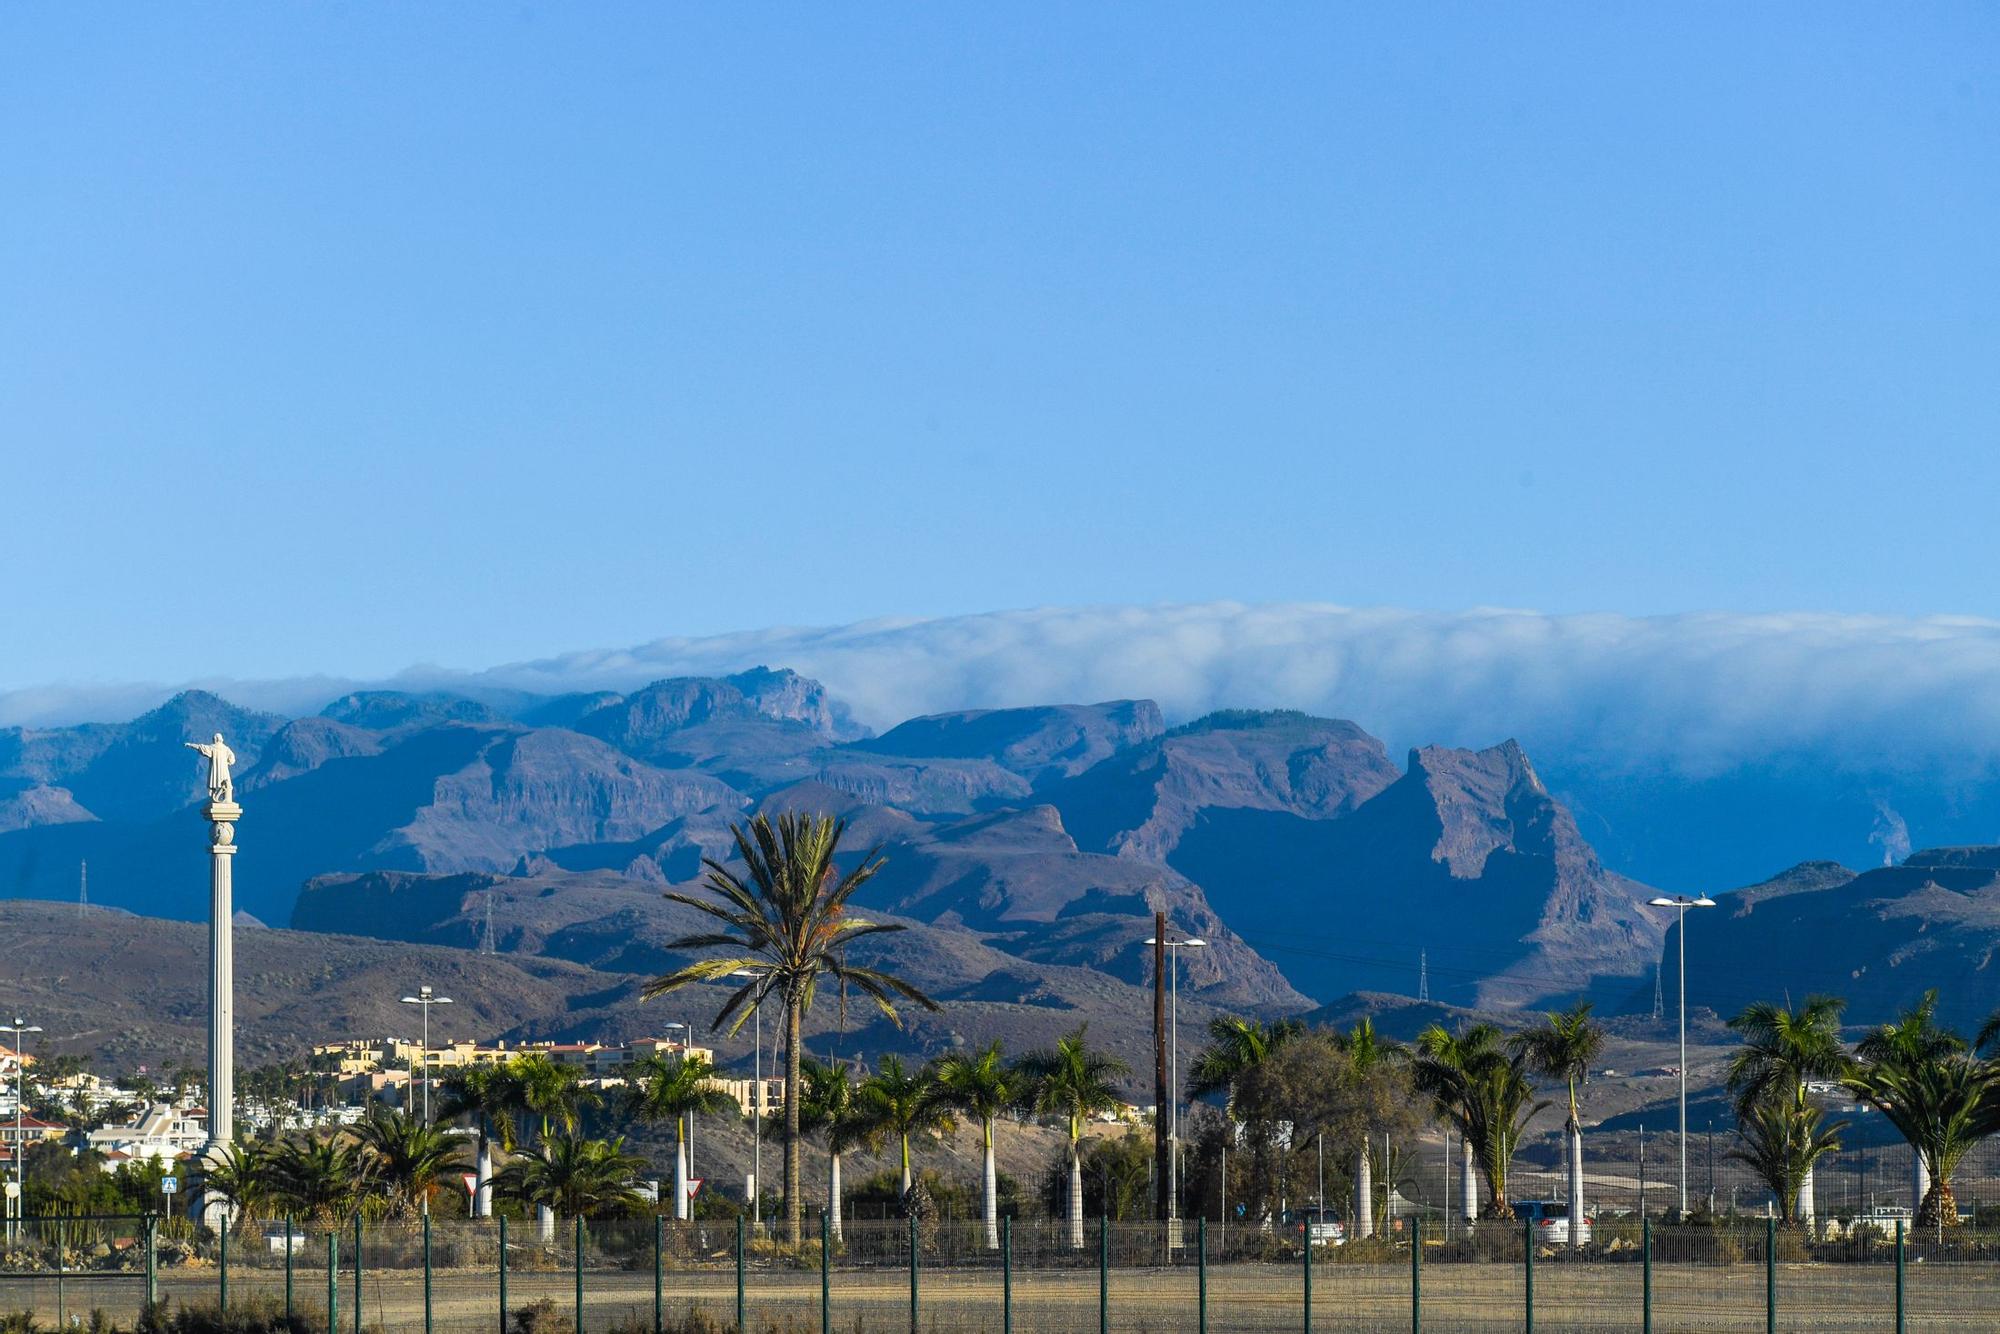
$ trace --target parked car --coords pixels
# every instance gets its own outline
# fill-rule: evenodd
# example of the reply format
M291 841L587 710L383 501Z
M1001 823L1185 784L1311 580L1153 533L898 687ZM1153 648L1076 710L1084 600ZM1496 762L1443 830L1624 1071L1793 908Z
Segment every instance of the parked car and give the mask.
M1533 1224L1538 1239L1553 1245L1569 1245L1571 1240L1571 1222L1569 1206L1565 1201L1528 1200L1510 1202L1516 1218ZM1577 1244L1589 1244L1592 1236L1592 1223L1586 1215L1577 1223Z
M1286 1215L1287 1225L1294 1227L1305 1226L1310 1241L1316 1245L1342 1245L1346 1238L1344 1220L1334 1207L1306 1206L1289 1210Z

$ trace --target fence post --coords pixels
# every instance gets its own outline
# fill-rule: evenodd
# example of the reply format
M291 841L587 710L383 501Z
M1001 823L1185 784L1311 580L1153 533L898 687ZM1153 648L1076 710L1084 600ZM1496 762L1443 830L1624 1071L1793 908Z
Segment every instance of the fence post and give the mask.
M59 1226L54 1229L55 1242L54 1249L56 1261L56 1286L58 1310L58 1330L67 1325L63 1231ZM225 1248L223 1252L222 1281L223 1302L226 1310L227 1279L226 1274L226 1227L225 1223ZM15 1153L22 1152L17 1141Z
M821 1219L821 1300L822 1334L831 1334L830 1291L830 1256L831 1250L830 1213L823 1208Z
M1011 1271L1011 1216L1002 1217L1002 1334L1012 1334Z
M1534 1250L1533 1221L1524 1219L1523 1228L1524 1260L1524 1289L1525 1301L1524 1328L1525 1334L1534 1334Z
M912 1214L909 1220L908 1234L909 1302L909 1334L918 1334L919 1324L919 1277L918 1228L916 1216Z
M422 1220L423 1299L424 1307L424 1334L433 1334L432 1224L430 1214L424 1213Z
M339 1236L337 1229L329 1229L327 1236L328 1254L327 1285L328 1315L328 1334L338 1334L338 1283L339 1263L338 1258Z
M145 1242L146 1248L146 1300L149 1305L156 1303L158 1299L157 1286L157 1218L149 1213L147 1217Z
M1766 1239L1766 1334L1776 1334L1775 1248L1776 1218L1767 1218Z
M1109 1270L1108 1225L1108 1213L1100 1217L1100 1273L1099 1334L1109 1334L1108 1305L1108 1274Z
M355 1250L354 1265L354 1302L353 1325L354 1334L363 1334L363 1290L364 1268L363 1245L363 1220L358 1211L354 1217L354 1244Z
M1198 1286L1198 1334L1207 1334L1207 1285L1205 1220L1205 1215L1197 1219L1197 1264Z
M500 1312L500 1334L506 1334L507 1326L508 1287L507 1218L502 1214L498 1219L498 1292Z
M1904 1334L1905 1328L1905 1234L1903 1221L1899 1219L1896 1225L1895 1254L1895 1327L1898 1334Z
M736 1220L736 1251L735 1255L736 1273L736 1326L738 1331L742 1331L745 1327L745 1233L743 1216L739 1214Z
M1642 1312L1643 1334L1652 1334L1652 1243L1650 1219L1642 1219Z
M663 1306L663 1267L664 1215L655 1214L653 1273L654 1334L663 1334L664 1311Z
M584 1284L583 1273L585 1238L584 1218L580 1215L574 1221L574 1256L573 1261L575 1329L577 1334L582 1334L584 1327Z
M293 1290L293 1272L294 1268L293 1245L293 1218L288 1214L285 1220L285 1313L288 1320L293 1316L294 1297Z
M1310 1224L1301 1222L1303 1290L1303 1326L1304 1334L1311 1334L1312 1328L1312 1244Z
M1413 1334L1421 1334L1422 1323L1421 1312L1421 1276L1422 1218L1412 1218L1411 1249L1411 1294L1412 1328Z
M226 1211L218 1211L219 1253L219 1308L226 1313L229 1305L229 1221ZM57 1246L59 1289L60 1307L62 1256L61 1247Z

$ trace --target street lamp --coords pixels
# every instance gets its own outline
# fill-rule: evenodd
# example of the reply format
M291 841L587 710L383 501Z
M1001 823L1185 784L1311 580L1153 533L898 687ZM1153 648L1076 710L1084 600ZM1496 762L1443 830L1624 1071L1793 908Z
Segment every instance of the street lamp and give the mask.
M1686 1145L1687 1137L1687 1057L1686 1032L1685 915L1687 908L1717 906L1714 900L1705 895L1697 897L1676 895L1654 897L1648 906L1676 908L1678 914L1677 929L1679 961L1679 1120L1678 1141L1679 1163L1679 1212L1683 1219L1688 1213Z
M401 997L401 1003L420 1006L422 1013L422 1042L420 1058L423 1067L422 1086L422 1117L425 1124L430 1123L430 1082L428 1074L428 1011L432 1006L453 1003L451 998L435 995L431 986L427 984L420 987L418 995Z
M1180 1087L1178 1080L1177 989L1178 978L1177 951L1179 947L1206 948L1209 942L1201 938L1184 938L1166 941L1169 957L1170 991L1169 1054L1170 1066L1169 1107L1169 1181L1168 1185L1170 1218L1178 1218L1178 1165L1179 1161L1178 1122ZM1159 944L1158 937L1149 937L1143 943L1149 947Z
M13 1049L16 1062L16 1133L12 1156L13 1174L16 1187L16 1199L10 1202L9 1215L18 1218L24 1212L25 1168L23 1111L25 1098L25 1056L21 1041L23 1034L43 1032L39 1025L29 1025L17 1015L10 1024L0 1025L0 1029L13 1035Z
M752 1213L753 1225L761 1225L761 1128L764 1109L764 1084L761 1062L761 996L753 1009L754 1092L751 1101L753 1128ZM731 972L728 976L740 978L756 978L763 975L751 970L739 969Z

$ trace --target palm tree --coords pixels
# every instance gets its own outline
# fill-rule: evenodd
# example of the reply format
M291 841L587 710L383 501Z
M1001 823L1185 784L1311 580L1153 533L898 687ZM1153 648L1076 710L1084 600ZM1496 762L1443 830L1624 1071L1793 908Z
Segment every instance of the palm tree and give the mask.
M1760 1104L1783 1101L1794 1113L1785 1123L1787 1135L1773 1140L1767 1133L1776 1123L1761 1127L1764 1145L1787 1144L1803 1152L1806 1147L1803 1112L1808 1108L1807 1083L1817 1079L1843 1079L1854 1065L1839 1037L1839 1018L1846 1002L1838 998L1814 995L1796 1011L1768 1002L1753 1003L1727 1023L1743 1037L1744 1045L1731 1060L1726 1083L1734 1098L1739 1121L1748 1129ZM1813 1219L1811 1162L1807 1162L1800 1177L1796 1213L1783 1211L1811 1225Z
M1122 1104L1113 1081L1129 1074L1129 1066L1113 1057L1088 1048L1086 1024L1060 1039L1054 1048L1029 1054L1020 1064L1028 1082L1027 1104L1038 1114L1064 1116L1066 1123L1070 1175L1068 1201L1071 1247L1078 1250L1084 1246L1083 1199L1080 1142L1087 1120L1098 1113L1114 1110Z
M876 1073L863 1081L857 1093L861 1116L878 1132L895 1136L900 1149L901 1189L906 1204L913 1183L911 1141L914 1136L929 1141L954 1129L950 1108L941 1098L931 1067L908 1068L898 1055L884 1055Z
M1000 1246L997 1210L997 1177L995 1157L995 1126L999 1115L1022 1102L1028 1080L1004 1060L1001 1043L997 1040L975 1055L952 1053L939 1060L934 1075L938 1101L950 1108L977 1119L981 1126L983 1155L983 1212L988 1250Z
M2000 1129L2000 1070L1972 1059L1963 1037L1935 1023L1937 992L1933 989L1895 1023L1878 1028L1859 1043L1856 1050L1863 1063L1843 1082L1862 1099L1882 1112L1912 1146L1917 1180L1923 1184L1914 1221L1919 1225L1952 1226L1960 1221L1949 1177L1973 1144Z
M1375 1031L1370 1017L1363 1016L1350 1032L1333 1034L1334 1046L1348 1057L1347 1077L1355 1086L1375 1077L1393 1063L1405 1059L1409 1053L1401 1044L1381 1038ZM1370 1128L1364 1124L1355 1170L1356 1234L1364 1238L1374 1235L1372 1161Z
M1600 1057L1607 1038L1604 1029L1591 1018L1591 1003L1583 1000L1567 1011L1548 1012L1542 1025L1518 1033L1508 1040L1509 1049L1525 1059L1528 1068L1538 1075L1565 1081L1567 1092L1565 1162L1568 1180L1568 1205L1572 1225L1569 1231L1572 1247L1581 1246L1583 1209L1583 1156L1580 1113L1580 1090L1588 1080L1589 1068Z
M583 1086L581 1070L558 1062L539 1052L518 1056L506 1066L515 1112L526 1122L535 1122L537 1140L546 1140L558 1126L566 1135L575 1133L584 1108L597 1102L596 1095ZM538 1207L537 1223L544 1242L552 1239L555 1217L553 1209L545 1205Z
M499 1175L501 1191L550 1214L573 1218L586 1218L627 1213L645 1201L635 1184L644 1160L623 1151L623 1137L609 1141L566 1134L541 1139L532 1149L515 1157ZM542 1235L545 1242L553 1237L552 1229Z
M1781 1222L1788 1225L1798 1218L1797 1206L1808 1197L1813 1166L1821 1155L1839 1148L1838 1132L1847 1126L1844 1121L1824 1126L1820 1109L1809 1102L1801 1104L1784 1097L1765 1097L1739 1110L1739 1131L1744 1147L1730 1150L1727 1156L1747 1164L1774 1193Z
M1255 1020L1232 1016L1219 1016L1209 1022L1210 1042L1193 1058L1187 1079L1187 1096L1197 1099L1221 1091L1225 1096L1225 1112L1234 1111L1236 1087L1247 1073L1268 1059L1281 1045L1306 1031L1298 1020L1281 1020L1267 1026Z
M365 1155L339 1132L329 1135L282 1142L273 1153L270 1166L274 1181L273 1195L299 1216L330 1222L347 1213L369 1186L370 1165Z
M674 1121L676 1148L674 1218L686 1221L691 1215L691 1201L687 1191L688 1175L687 1135L690 1115L730 1111L737 1106L735 1098L715 1082L715 1069L708 1059L697 1055L671 1059L654 1054L634 1063L628 1076L630 1106L636 1115L653 1122Z
M272 1150L269 1145L251 1141L223 1146L201 1166L198 1190L203 1196L215 1196L227 1202L236 1225L253 1220L272 1198L279 1184L274 1168Z
M1436 1024L1423 1031L1417 1039L1416 1083L1431 1098L1440 1115L1461 1132L1472 1161L1486 1181L1490 1198L1481 1216L1508 1220L1514 1217L1506 1192L1511 1162L1527 1123L1549 1104L1533 1102L1535 1090L1528 1079L1524 1059L1506 1053L1498 1028L1479 1022L1455 1037Z
M474 1215L488 1218L492 1215L493 1149L496 1139L502 1151L512 1153L516 1142L512 1114L520 1099L509 1069L489 1063L456 1068L440 1082L441 1100L436 1113L441 1121L470 1116L477 1128Z
M824 1133L829 1155L828 1208L832 1238L837 1241L842 1237L842 1157L846 1151L872 1143L875 1132L845 1065L823 1063L808 1057L800 1062L803 1078L800 1119L802 1133Z
M670 892L666 897L715 917L729 930L688 936L669 943L667 949L725 949L731 956L700 961L649 982L641 993L649 999L691 984L718 980L741 971L751 979L731 995L712 1023L734 1034L773 992L783 1005L787 1056L784 1179L788 1241L798 1243L802 1229L798 1100L803 1043L801 1026L822 973L869 996L892 1022L901 1025L894 1001L899 997L932 1010L940 1007L917 988L885 971L851 965L846 960L846 946L869 935L902 930L901 924L872 923L849 915L849 899L884 864L879 849L870 850L853 869L840 876L833 860L846 824L830 817L784 814L774 823L761 813L744 826L731 826L736 848L748 876L742 878L713 859L705 859L707 888L719 901Z
M388 1198L392 1213L404 1214L428 1212L428 1203L441 1179L463 1167L461 1144L437 1125L425 1123L404 1111L378 1110L358 1129L359 1142L371 1165L371 1176Z

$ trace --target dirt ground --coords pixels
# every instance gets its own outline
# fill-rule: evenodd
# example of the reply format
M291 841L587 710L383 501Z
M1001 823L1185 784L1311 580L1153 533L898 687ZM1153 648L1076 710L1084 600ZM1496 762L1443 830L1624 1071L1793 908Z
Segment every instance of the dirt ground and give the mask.
M1894 1328L1894 1270L1879 1265L1780 1265L1777 1324L1783 1330L1870 1331ZM1762 1330L1765 1322L1763 1269L1750 1265L1654 1267L1654 1327L1663 1330ZM1534 1273L1536 1330L1635 1330L1641 1327L1641 1271L1632 1264L1549 1264ZM1431 1264L1422 1274L1421 1328L1434 1331L1513 1330L1523 1327L1524 1273L1514 1264ZM1411 1330L1411 1275L1404 1265L1324 1265L1313 1272L1312 1326L1327 1330ZM1296 1266L1217 1264L1207 1274L1208 1329L1221 1333L1304 1329L1304 1276ZM1908 1326L1916 1330L2000 1328L2000 1266L1912 1266L1906 1285ZM1199 1283L1193 1266L1115 1269L1106 1294L1107 1328L1125 1334L1199 1329ZM1018 1270L1012 1280L1013 1330L1026 1334L1093 1331L1099 1328L1099 1279L1094 1267ZM966 1334L1002 1330L1002 1279L993 1267L968 1266L919 1272L917 1328ZM143 1280L67 1279L0 1279L0 1310L32 1309L46 1326L102 1308L128 1329L143 1295ZM911 1287L906 1269L837 1269L831 1289L831 1326L838 1331L909 1331ZM746 1275L746 1316L751 1331L820 1329L820 1280L816 1271L752 1269ZM499 1293L494 1273L442 1270L432 1277L430 1334L491 1334L498 1325ZM650 1330L654 1307L649 1271L585 1271L585 1328L599 1332L628 1321ZM386 1270L364 1279L362 1330L426 1330L422 1274ZM734 1322L735 1272L727 1266L667 1272L664 1307L670 1319L699 1305L726 1327ZM574 1273L542 1271L509 1275L509 1308L547 1299L565 1319L575 1311ZM210 1303L216 1299L216 1275L161 1273L161 1294L177 1304ZM232 1303L253 1294L283 1300L282 1276L261 1269L231 1276ZM294 1302L317 1322L325 1319L324 1273L295 1277ZM354 1329L352 1274L343 1272L338 1314L341 1332Z

